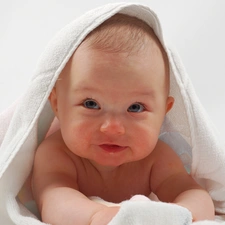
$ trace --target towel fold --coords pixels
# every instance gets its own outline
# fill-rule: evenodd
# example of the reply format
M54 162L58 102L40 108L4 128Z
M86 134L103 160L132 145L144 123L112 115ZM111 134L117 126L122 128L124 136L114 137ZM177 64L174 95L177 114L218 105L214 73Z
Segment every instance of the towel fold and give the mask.
M190 225L192 222L192 215L187 209L177 205L160 202L156 202L149 200L142 199L144 200L131 200L123 202L120 209L118 213L111 221L108 225L117 225L121 224L126 225L179 225Z
M216 211L225 215L225 151L224 144L200 103L179 57L174 49L170 49L166 44L162 33L162 29L157 15L147 7L139 4L127 3L117 3L115 4L109 4L91 11L77 19L60 31L56 36L49 44L41 57L27 90L15 106L4 113L0 115L0 224L9 225L39 225L43 224L28 210L18 201L17 196L20 190L31 172L36 148L45 136L54 117L52 110L48 102L48 97L59 75L71 56L82 41L90 32L107 19L117 13L122 13L140 18L152 27L166 51L169 59L171 79L171 88L170 93L176 100L173 108L166 117L162 127L160 137L173 146L174 149L182 159L185 165L190 171L191 174L198 183L210 193L215 205ZM113 219L109 225L142 224L149 224L147 220L155 221L150 224L170 224L166 221L174 221L173 225L177 224L181 221L180 225L190 223L190 213L185 209L181 207L164 203L157 203L150 201L129 201L123 203L120 211ZM219 222L205 222L193 223L197 225L219 224ZM137 218L142 220L137 222Z

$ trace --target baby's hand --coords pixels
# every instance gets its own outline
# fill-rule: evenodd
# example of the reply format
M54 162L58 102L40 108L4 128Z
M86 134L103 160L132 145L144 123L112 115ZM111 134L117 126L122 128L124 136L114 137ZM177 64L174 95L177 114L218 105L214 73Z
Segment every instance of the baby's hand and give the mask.
M94 215L91 219L90 225L107 225L118 212L120 208L119 206L105 206L104 208L94 214Z
M103 199L93 196L95 197L90 197L89 199L97 203L99 203L107 207L103 209L94 214L91 221L91 225L105 225L109 224L111 220L115 217L118 212L120 208L120 204L117 204L105 201ZM135 195L129 200L132 201L149 201L151 200L143 195Z
M149 201L151 200L147 197L143 195L136 195L134 196L129 200L134 201Z

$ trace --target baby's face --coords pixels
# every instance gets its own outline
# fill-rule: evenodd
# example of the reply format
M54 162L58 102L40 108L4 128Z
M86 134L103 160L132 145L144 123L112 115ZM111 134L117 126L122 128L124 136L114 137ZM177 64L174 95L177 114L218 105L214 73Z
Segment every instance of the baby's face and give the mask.
M91 48L81 45L70 60L63 72L56 86L56 100L52 104L60 123L62 135L67 146L73 153L89 160L97 165L110 166L114 167L124 163L139 160L150 154L154 148L158 140L160 129L166 113L172 105L173 99L167 96L165 90L165 66L161 54L148 49L135 55L129 55L126 53L109 53Z

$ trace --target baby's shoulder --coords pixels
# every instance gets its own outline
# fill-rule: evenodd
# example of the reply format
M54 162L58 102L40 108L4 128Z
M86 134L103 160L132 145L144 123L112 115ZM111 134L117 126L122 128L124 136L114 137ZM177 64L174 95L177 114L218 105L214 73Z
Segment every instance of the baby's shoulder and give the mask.
M160 140L159 139L155 147L151 153L145 158L140 161L142 166L146 164L151 170L151 165L152 167L155 163L156 162L163 159L164 160L166 159L166 155L170 157L174 154L174 152L172 148L164 142Z
M76 174L76 167L73 160L71 158L68 154L66 148L67 148L64 143L60 131L58 131L48 137L39 145L35 154L34 163L34 167L41 171L54 173L57 172L61 172L69 174Z
M177 154L169 145L164 142L160 140L159 140L154 150L153 150L151 158L152 158L152 166L156 168L166 168L168 165L176 167L180 168L183 167L182 161L181 160Z
M64 141L60 130L57 131L49 136L45 139L43 141L39 146L37 150L37 154L39 152L40 155L42 155L42 157L47 157L52 159L56 159L63 160L61 159L67 160L73 162L74 165L75 163L77 168L78 167L80 163L81 159L76 155L70 151L70 150L66 145Z
M175 151L167 144L161 140L159 139L154 150L153 151L153 155L157 156L157 158L160 157L161 159L162 155L164 159L166 157L164 156L168 156L170 155L172 157L176 155Z
M52 147L50 146L54 147L63 148L65 145L63 140L62 135L60 130L57 131L46 137L45 138L42 142L41 141L40 147L47 146Z
M63 141L62 136L60 131L56 131L56 132L46 138L42 141L38 147L36 153L36 157L37 155L40 157L49 157L54 158L58 156L59 157L63 157L61 156L65 155L65 151L66 147Z

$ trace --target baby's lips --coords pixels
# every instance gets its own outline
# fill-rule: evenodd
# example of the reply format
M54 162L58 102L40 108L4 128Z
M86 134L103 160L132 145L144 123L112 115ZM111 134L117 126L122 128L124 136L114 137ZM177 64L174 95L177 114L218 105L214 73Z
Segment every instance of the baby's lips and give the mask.
M98 146L100 147L104 150L108 152L114 153L122 151L126 149L128 147L124 146L117 145L111 144L102 144Z

